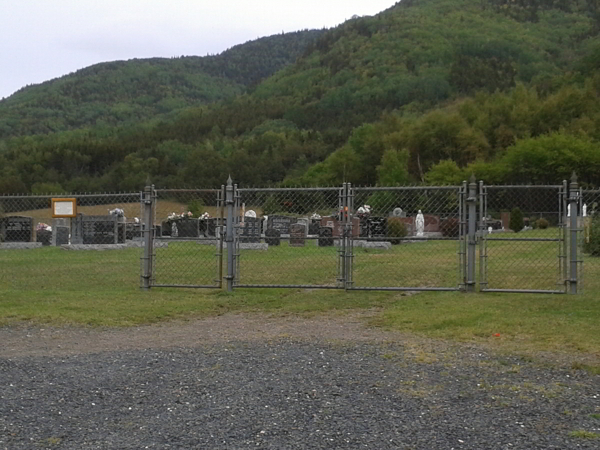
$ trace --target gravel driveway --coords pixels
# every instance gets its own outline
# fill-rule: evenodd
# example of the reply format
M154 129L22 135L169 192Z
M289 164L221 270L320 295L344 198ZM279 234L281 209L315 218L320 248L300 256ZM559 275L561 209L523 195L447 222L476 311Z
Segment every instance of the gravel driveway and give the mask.
M276 318L259 315L229 315L216 318L123 330L0 328L0 449L341 449L599 449L600 440L587 438L582 431L600 433L600 377L583 372L490 353L471 345L450 344L365 328L360 315L307 318Z

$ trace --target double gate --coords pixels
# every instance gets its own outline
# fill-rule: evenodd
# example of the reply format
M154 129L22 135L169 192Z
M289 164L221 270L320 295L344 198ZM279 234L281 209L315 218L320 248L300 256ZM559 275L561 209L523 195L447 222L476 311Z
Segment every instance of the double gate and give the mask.
M285 287L314 289L441 291L458 290L492 292L576 293L581 287L582 260L580 252L583 224L584 196L575 183L552 186L488 186L472 181L468 184L446 187L353 187L348 182L337 188L265 188L239 189L231 183L216 190L147 190L144 196L145 212L145 244L142 269L142 286L147 287L194 287L221 288L224 279L229 290L235 287Z
M466 186L442 187L355 188L346 182L341 188L277 188L239 189L233 184L214 190L147 190L144 201L152 211L145 223L153 223L144 233L147 244L143 259L142 281L144 287L195 287L220 288L224 279L229 287L279 287L360 290L459 290L464 286L466 267ZM422 217L422 230L418 226L418 217ZM201 213L206 215L204 219L196 218ZM188 211L192 212L193 218L187 218Z

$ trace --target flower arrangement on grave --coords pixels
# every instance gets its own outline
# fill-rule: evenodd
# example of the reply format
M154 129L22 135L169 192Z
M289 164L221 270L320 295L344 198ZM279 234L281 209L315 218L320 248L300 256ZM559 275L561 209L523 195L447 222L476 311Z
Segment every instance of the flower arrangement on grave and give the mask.
M125 213L123 209L119 208L114 208L116 209L109 210L109 214L112 215L119 217L125 217Z
M182 220L186 220L194 218L194 214L190 211L189 211L179 214L172 212L172 213L168 215L167 220L171 222Z
M52 231L52 227L45 223L41 223L41 222L36 225L36 232L45 231L51 232Z

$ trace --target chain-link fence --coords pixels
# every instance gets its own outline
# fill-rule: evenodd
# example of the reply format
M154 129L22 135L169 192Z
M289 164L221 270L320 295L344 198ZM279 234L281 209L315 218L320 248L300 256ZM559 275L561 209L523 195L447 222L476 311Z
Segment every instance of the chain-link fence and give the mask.
M152 287L221 287L224 279L228 287L295 287L340 289L457 290L502 291L576 293L584 286L591 291L600 285L600 190L580 190L575 180L555 186L486 186L472 182L452 187L353 187L348 183L333 188L238 188L232 183L219 189L173 190L147 188L144 193L95 194L0 197L0 290L77 290Z
M139 192L133 193L26 196L0 196L0 291L11 290L82 291L111 289L115 286L129 286L133 289L139 286L140 250L142 244L140 196ZM62 211L58 206L69 205L69 211ZM107 249L119 250L115 252L97 251ZM53 217L62 215L74 217ZM57 205L53 209L53 199Z
M464 283L465 221L463 212L465 207L465 187L410 187L384 188L370 187L351 189L352 217L350 228L349 251L352 255L349 285L352 289L380 289L433 290L457 290Z
M597 292L600 288L600 190L582 190L580 204L580 227L583 231L580 239L583 263L580 277L585 290L591 292Z
M220 287L222 278L223 235L222 228L225 220L223 212L222 190L210 189L172 190L160 189L154 191L153 226L154 231L151 285L158 287L180 286L185 287Z
M340 205L341 193L340 188L290 188L288 189L237 189L235 198L236 268L235 285L242 287L313 287L328 288L343 287L343 276L340 265L342 238L339 233L339 227L327 225L340 222Z
M554 186L481 186L481 203L482 215L480 235L480 285L482 290L510 290L533 291L564 292L567 269L568 241L566 237L564 219L566 200L566 191L563 185Z

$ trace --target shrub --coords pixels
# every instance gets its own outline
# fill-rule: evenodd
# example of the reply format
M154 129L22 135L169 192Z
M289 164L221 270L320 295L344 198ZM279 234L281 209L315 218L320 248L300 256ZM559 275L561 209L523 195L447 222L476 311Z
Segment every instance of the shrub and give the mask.
M594 214L594 215L585 219L584 232L584 244L583 248L584 252L592 256L600 256L600 214Z
M459 219L450 217L452 218L443 219L440 223L440 231L444 237L459 237Z
M192 213L193 217L199 217L203 214L204 210L204 204L202 200L200 199L195 199L190 202L187 207L188 211Z
M509 226L514 232L518 232L522 230L524 227L524 223L523 214L520 208L516 207L511 210L511 213L509 225Z
M406 224L398 218L387 218L387 236L391 238L403 238L408 234ZM392 244L399 244L401 240L397 239L392 239Z
M533 223L535 223L535 227L541 229L547 229L549 225L549 221L543 218L539 218L538 220Z

